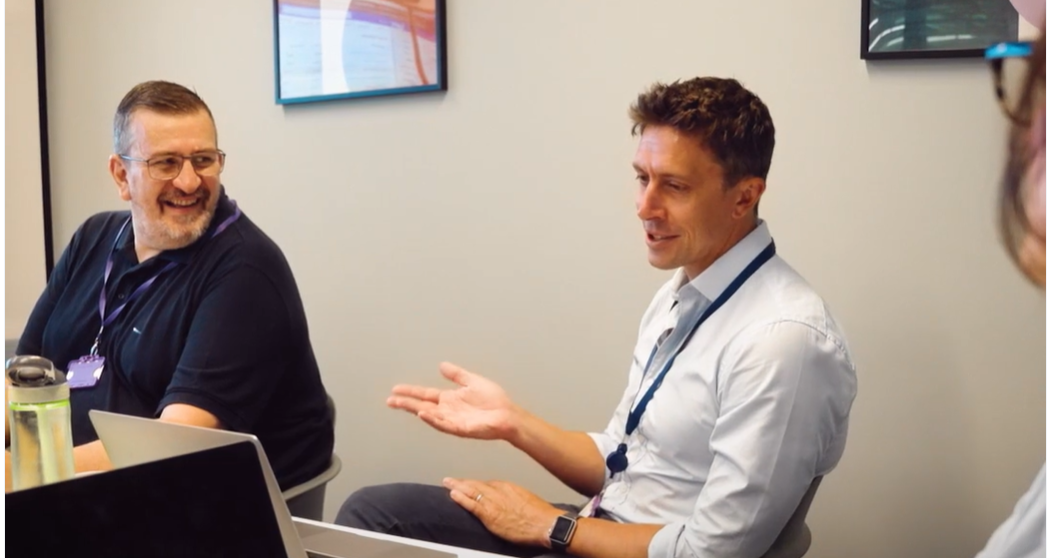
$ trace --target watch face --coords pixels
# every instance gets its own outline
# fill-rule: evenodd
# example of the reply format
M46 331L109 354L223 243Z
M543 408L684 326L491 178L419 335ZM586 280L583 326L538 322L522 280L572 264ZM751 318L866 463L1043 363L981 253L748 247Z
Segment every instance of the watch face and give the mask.
M557 519L550 534L550 540L560 543L565 545L569 543L571 535L572 535L576 525L576 521L574 518L567 516L560 516Z

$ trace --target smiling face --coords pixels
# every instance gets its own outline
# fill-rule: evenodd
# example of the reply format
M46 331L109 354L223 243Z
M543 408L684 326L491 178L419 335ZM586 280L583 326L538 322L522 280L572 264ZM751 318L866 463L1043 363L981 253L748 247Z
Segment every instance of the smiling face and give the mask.
M166 114L142 108L133 112L127 127L130 139L126 153L112 155L109 162L110 170L122 200L130 201L136 246L140 257L187 246L198 240L207 229L214 215L220 192L220 174L201 176L195 171L189 155L217 151L216 129L210 115L204 110L186 114ZM119 155L124 155L137 159L153 160L166 155L175 155L187 157L176 176L166 180L154 179L146 162L122 160Z
M683 268L691 281L749 233L756 225L754 209L765 188L763 179L748 178L726 188L723 167L698 138L669 126L647 126L642 133L633 164L637 177L637 214L643 223L650 264L659 269Z

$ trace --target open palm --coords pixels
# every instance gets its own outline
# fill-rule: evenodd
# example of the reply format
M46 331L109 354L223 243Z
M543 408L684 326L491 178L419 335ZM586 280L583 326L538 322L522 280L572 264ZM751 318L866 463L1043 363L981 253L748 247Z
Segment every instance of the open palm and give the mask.
M442 375L456 384L456 388L444 389L410 385L396 385L386 403L389 407L404 410L412 413L437 430L462 437L480 439L505 439L512 427L512 418L515 407L505 392L498 384L451 363L442 363L439 368Z

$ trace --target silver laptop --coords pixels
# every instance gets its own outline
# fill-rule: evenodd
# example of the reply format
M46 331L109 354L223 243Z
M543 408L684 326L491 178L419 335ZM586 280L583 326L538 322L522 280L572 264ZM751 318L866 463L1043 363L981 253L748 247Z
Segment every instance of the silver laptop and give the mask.
M254 446L265 480L266 487L287 556L293 558L380 558L392 556L407 558L452 558L454 554L369 537L308 523L296 523L290 513L261 444L255 435L183 425L95 410L90 410L89 417L115 469L124 468L248 441Z

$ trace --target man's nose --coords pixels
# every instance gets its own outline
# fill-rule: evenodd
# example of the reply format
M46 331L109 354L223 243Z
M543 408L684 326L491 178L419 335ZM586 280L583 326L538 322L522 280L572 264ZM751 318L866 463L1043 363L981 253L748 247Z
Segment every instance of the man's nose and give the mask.
M187 158L183 162L182 167L178 175L173 179L173 185L183 192L189 194L194 193L199 187L202 181L192 164L191 160Z

